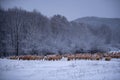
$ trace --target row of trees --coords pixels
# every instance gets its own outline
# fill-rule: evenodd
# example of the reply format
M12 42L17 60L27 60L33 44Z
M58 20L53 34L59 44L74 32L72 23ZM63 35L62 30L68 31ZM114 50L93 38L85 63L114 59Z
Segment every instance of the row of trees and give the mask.
M96 51L100 51L104 52L105 51L109 51L111 46L111 42L115 42L120 44L120 41L119 41L112 39L114 35L114 31L111 30L109 26L105 25L101 25L100 27L96 28L94 28L89 25L82 23L78 23L74 21L68 21L64 16L58 15L54 15L53 17L49 18L48 18L35 10L33 12L29 12L21 9L13 8L14 9L10 9L6 10L0 9L0 56L18 55L35 54L40 55L44 55L54 53L59 53L61 54L66 53L85 52Z

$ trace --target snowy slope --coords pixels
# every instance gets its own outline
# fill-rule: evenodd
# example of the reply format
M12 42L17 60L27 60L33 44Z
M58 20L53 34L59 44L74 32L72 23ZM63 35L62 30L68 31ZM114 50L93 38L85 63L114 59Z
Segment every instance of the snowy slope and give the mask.
M118 28L120 25L120 19L118 18L107 18L93 17L82 17L84 18L79 18L75 20L74 21L78 23L83 23L91 25L93 27L97 27L102 25L103 24L107 25L113 29L114 28Z
M105 60L99 61L89 61L91 60L84 61L86 60L69 61L64 60L58 61L28 61L16 60L0 59L0 80L119 80L120 78L120 59L112 59L112 61L103 61Z

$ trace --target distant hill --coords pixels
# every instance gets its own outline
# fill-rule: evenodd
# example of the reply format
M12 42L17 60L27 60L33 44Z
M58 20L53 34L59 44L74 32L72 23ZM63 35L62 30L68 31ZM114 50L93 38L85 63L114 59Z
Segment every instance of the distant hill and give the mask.
M99 27L104 24L104 25L108 25L109 27L114 28L120 27L120 18L107 18L93 17L82 17L84 18L79 18L73 21L79 23L84 23L92 26L93 27Z

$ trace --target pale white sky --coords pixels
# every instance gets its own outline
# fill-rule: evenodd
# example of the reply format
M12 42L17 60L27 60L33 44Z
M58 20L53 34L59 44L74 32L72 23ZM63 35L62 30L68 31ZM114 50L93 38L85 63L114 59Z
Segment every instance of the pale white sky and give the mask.
M68 20L73 20L81 17L92 16L102 17L115 18L120 18L120 0L0 0L0 6L1 6L6 9L9 8L18 7L18 8L20 7L26 10L31 11L34 9L35 9L42 13L42 14L47 16L50 17L56 14L60 14L66 17L67 17Z

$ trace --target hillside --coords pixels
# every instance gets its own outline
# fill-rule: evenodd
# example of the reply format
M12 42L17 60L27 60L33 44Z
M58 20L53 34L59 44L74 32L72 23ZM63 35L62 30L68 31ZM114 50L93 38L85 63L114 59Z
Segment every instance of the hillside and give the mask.
M84 18L79 18L75 20L74 21L78 23L83 23L91 25L92 27L96 27L101 25L104 24L110 26L112 28L117 27L119 27L120 25L120 18L107 18L93 17L82 17ZM113 26L114 26L115 27L113 27Z

